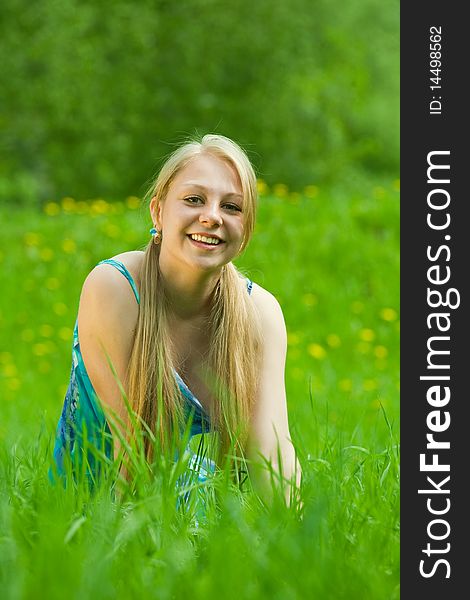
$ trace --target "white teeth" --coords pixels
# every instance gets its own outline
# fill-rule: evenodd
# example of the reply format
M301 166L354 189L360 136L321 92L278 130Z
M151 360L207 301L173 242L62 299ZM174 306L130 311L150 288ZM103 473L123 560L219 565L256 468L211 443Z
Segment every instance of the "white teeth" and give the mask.
M191 238L197 241L201 241L202 242L211 244L216 245L220 243L220 239L214 238L198 235L200 234L191 234Z

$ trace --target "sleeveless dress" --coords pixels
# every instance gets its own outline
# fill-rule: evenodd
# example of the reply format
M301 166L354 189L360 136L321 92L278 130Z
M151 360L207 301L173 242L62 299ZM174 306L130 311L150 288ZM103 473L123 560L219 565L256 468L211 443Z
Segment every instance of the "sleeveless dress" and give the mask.
M80 348L77 316L73 336L71 375L56 433L53 455L57 474L64 479L66 473L65 461L71 459L73 469L82 469L84 456L86 456L86 474L91 486L100 476L100 460L96 460L97 451L111 460L113 452L112 435L104 414L85 367ZM189 472L179 478L178 485L183 486L187 484L189 479L196 474L197 481L204 482L215 469L214 462L191 451L190 446L191 439L195 436L209 432L210 421L209 416L199 401L174 369L175 378L185 402L184 409L188 419L192 415L190 435L187 450L191 454L188 466ZM97 264L111 264L127 279L134 293L137 303L140 304L140 297L133 278L123 263L112 259L106 259ZM252 281L247 279L247 292L251 295ZM53 482L54 477L50 469L49 476ZM182 499L187 501L187 493Z

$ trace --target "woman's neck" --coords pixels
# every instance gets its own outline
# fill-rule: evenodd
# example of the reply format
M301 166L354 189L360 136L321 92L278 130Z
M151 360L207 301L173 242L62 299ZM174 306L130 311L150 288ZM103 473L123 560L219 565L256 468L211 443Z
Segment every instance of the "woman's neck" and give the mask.
M200 270L168 269L165 265L160 263L160 270L164 280L165 290L168 301L171 315L178 320L188 321L201 319L204 320L209 316L212 303L212 299L217 283L220 278L221 270L214 272L207 272Z

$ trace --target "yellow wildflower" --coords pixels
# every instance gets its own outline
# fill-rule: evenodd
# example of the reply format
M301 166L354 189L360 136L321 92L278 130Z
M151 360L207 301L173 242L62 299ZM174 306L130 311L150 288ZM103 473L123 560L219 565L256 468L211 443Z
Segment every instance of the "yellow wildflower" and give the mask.
M259 195L266 195L268 192L268 187L266 183L263 179L257 179L257 190Z
M386 347L381 345L379 345L375 347L374 352L375 356L380 359L386 358L388 354L388 351Z
M2 366L2 372L5 377L15 377L18 373L16 365L12 363L10 363Z
M310 198L314 198L318 195L319 191L319 188L315 185L309 185L304 188L304 195Z
M61 327L59 331L59 337L63 340L67 341L71 339L73 334L73 331L68 327Z
M373 341L375 338L375 334L373 330L368 328L365 328L360 330L359 335L360 339L364 341L369 342Z
M57 278L53 277L51 277L47 279L45 283L46 288L50 290L55 290L59 288L60 286L60 282Z
M50 202L46 203L44 207L44 213L49 216L54 216L60 213L60 207L58 203L54 202Z
M46 337L51 337L54 332L54 330L52 326L47 324L43 324L45 325L41 325L41 326L39 329L41 336Z
M65 212L72 212L75 208L76 203L74 198L68 197L64 197L61 202L62 207Z
M33 347L33 353L37 356L42 356L48 353L48 349L45 343L35 343Z
M373 193L375 198L380 199L384 197L385 193L385 189L381 186L377 186L373 189Z
M14 391L18 390L21 386L21 383L19 379L15 378L11 379L9 379L7 383L7 387L11 390Z
M24 241L27 246L38 246L41 240L41 238L39 234L33 232L29 232L24 235Z
M138 197L133 196L129 196L126 200L126 204L129 209L133 210L139 208L141 201Z
M104 232L108 237L113 238L118 238L120 235L120 230L118 226L112 223L108 223L104 228Z
M314 294L310 293L309 293L302 295L302 299L303 303L307 306L313 306L317 304L317 298Z
M289 199L291 203L296 204L298 204L300 200L301 195L297 192L291 192L289 195Z
M67 238L62 241L62 249L67 253L72 254L76 252L76 247L77 249L76 242L72 239Z
M43 261L45 262L49 262L53 259L54 255L54 253L52 249L48 248L43 248L40 252L40 256Z
M377 381L374 379L367 379L363 381L363 389L366 391L372 391L376 389L377 387Z
M96 215L97 214L106 214L110 205L104 200L102 199L97 199L92 202L91 209L91 213Z
M12 361L12 357L13 358L11 353L6 351L2 351L4 352L0 352L0 364L6 364Z
M300 336L296 333L291 333L290 331L287 335L287 341L288 345L295 345L299 344L300 340Z
M62 302L58 302L53 305L53 310L55 313L56 314L60 316L65 315L67 312L67 308L66 304Z
M397 312L392 308L385 307L387 308L383 308L380 312L380 315L383 320L390 322L395 321L397 318Z
M308 348L307 348L310 355L319 360L320 360L324 359L326 355L326 351L325 350L321 345L316 343L311 343L313 344L309 344Z
M273 190L274 194L279 197L285 197L287 196L289 191L287 185L286 185L282 183L278 183L274 185Z
M332 333L333 334L328 334L326 338L327 344L332 348L337 348L341 345L341 341L340 337L336 334Z
M352 383L351 379L343 379L338 382L339 389L346 392L350 392L352 389Z
M83 201L78 201L75 208L75 212L80 215L83 215L88 213L90 209L90 207L87 202Z

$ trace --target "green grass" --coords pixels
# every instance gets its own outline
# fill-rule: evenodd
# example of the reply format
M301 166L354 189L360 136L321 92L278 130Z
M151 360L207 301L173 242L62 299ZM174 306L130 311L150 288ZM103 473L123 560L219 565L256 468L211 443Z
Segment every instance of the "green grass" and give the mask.
M47 477L54 431L61 409L70 370L71 342L81 285L88 271L100 260L123 251L141 248L146 242L151 222L133 199L110 204L101 200L80 204L70 200L47 204L43 213L0 207L2 291L0 298L0 580L1 598L63 598L142 598L257 598L384 599L399 598L399 243L397 182L358 178L329 189L307 188L305 195L290 194L282 186L261 196L257 228L250 246L236 265L279 299L285 315L289 342L286 378L291 433L303 468L303 516L277 502L267 509L250 493L242 495L219 478L214 485L221 491L219 504L196 529L189 516L177 511L163 476L143 480L135 496L114 502L106 485L90 498L82 488L51 486Z

